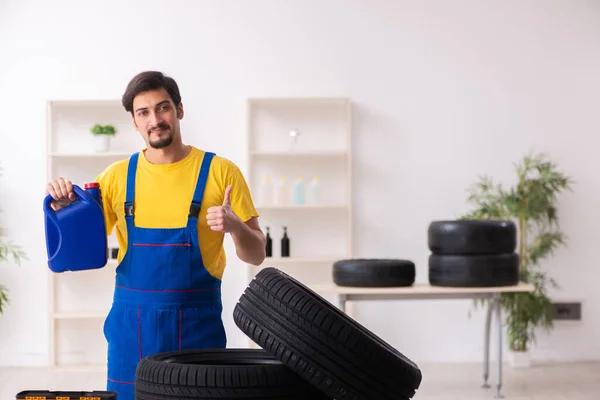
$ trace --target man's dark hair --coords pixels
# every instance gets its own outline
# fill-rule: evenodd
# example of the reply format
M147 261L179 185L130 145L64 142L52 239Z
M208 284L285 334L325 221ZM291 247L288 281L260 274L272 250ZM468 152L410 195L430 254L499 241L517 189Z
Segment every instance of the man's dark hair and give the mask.
M126 111L127 111L133 114L133 100L139 93L150 90L156 90L162 88L164 88L169 94L176 107L180 106L181 98L178 86L174 79L157 71L146 71L138 74L130 81L122 97L122 103Z

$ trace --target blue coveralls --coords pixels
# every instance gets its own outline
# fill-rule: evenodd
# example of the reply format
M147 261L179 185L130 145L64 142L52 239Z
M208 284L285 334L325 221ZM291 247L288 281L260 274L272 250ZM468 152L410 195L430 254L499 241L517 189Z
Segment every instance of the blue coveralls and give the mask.
M107 390L118 392L118 400L134 400L135 367L142 358L155 353L177 350L226 347L226 337L222 320L221 281L209 274L203 263L198 241L197 222L209 170L214 153L206 152L204 157L199 174L186 226L179 228L164 228L160 229L137 227L134 221L134 202L136 170L139 153L132 155L129 162L125 208L128 242L126 254L117 268L113 304L104 324L104 334L108 344L108 365ZM160 196L160 188L157 188L156 196Z

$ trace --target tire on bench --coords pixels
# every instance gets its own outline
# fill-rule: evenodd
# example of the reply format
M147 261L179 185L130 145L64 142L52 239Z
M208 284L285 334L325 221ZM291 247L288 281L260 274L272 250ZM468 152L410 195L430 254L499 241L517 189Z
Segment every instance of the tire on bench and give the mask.
M135 388L136 400L159 400L188 398L193 399L197 398L218 400L231 399L253 399L301 400L310 399L325 400L329 398L306 382L273 356L262 349L229 349L210 349L188 350L160 353L143 358L137 365Z
M519 282L519 256L516 252L507 254L487 255L443 255L431 254L429 257L429 280L431 285L435 286L458 287L496 287L517 285Z
M335 284L339 286L356 287L391 287L410 286L414 284L416 272L415 265L412 261L396 259L347 259L336 261L333 265L333 280Z
M384 341L298 281L277 269L269 267L260 271L250 283L234 308L234 322L246 335L332 399L341 400L396 400L412 398L419 387L422 379L421 371L416 364Z
M514 222L507 220L446 220L431 222L428 229L428 247L434 254L443 255L486 255L512 253L515 251L517 243L517 229Z

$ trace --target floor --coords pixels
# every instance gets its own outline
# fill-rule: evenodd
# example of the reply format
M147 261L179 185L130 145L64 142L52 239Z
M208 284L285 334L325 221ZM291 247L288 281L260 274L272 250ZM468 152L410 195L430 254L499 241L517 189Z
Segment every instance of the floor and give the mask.
M504 386L502 390L505 399L518 400L596 400L600 398L600 362L591 363L557 364L537 365L528 369L516 370L509 367L504 368ZM491 370L490 389L482 389L481 365L477 364L435 364L433 365L420 365L424 378L421 388L414 397L415 400L472 400L493 399L495 394L495 371ZM16 394L23 390L41 389L50 390L104 390L105 376L103 372L59 372L36 368L0 368L0 399L5 400L14 399Z

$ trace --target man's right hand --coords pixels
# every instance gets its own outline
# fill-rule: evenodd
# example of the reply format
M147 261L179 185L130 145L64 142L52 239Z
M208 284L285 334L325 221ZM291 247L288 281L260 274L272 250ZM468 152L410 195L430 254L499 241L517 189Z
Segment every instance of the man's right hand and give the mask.
M77 195L73 191L72 181L60 177L48 183L47 188L46 194L50 194L54 200L50 204L53 210L57 211L62 208L67 206L72 203L77 199Z

